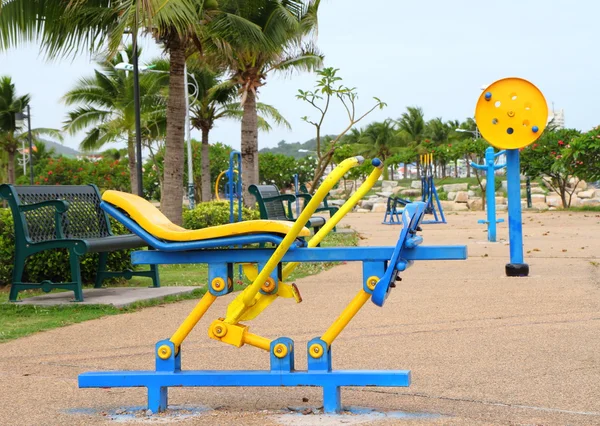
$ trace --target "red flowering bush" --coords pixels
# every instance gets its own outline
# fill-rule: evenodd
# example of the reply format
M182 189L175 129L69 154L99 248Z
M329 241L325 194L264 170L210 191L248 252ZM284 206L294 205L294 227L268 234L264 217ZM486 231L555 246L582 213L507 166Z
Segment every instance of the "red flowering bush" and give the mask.
M571 177L578 179L582 178L580 171L582 167L569 153L571 146L575 140L581 136L579 131L572 129L564 129L554 130L550 129L545 131L541 137L534 143L521 150L521 168L523 173L531 178L535 178L544 176L550 178L546 181L561 197L564 206L569 207L571 203L571 199L575 189L576 184L571 188L568 184Z

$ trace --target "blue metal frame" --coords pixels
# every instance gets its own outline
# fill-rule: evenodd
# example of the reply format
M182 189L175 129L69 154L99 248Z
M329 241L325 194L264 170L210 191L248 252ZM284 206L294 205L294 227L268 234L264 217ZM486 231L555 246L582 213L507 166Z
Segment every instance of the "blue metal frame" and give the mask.
M426 204L425 214L433 214L434 218L433 220L422 220L421 224L445 224L447 223L434 181L432 166L424 168L424 174L421 179L422 191L422 202ZM439 217L437 216L439 211Z
M340 386L370 386L405 387L410 385L410 372L405 370L383 371L336 371L332 369L332 347L318 336L308 342L308 370L296 371L294 363L294 343L290 338L282 337L270 342L270 369L261 371L225 371L219 370L181 371L182 347L177 348L170 340L161 340L155 345L156 369L152 371L128 371L90 372L79 375L79 388L146 387L148 391L148 408L155 412L165 411L168 404L168 387L179 386L209 387L234 386L278 387L283 386L315 386L323 388L323 406L326 413L339 412L342 408ZM382 306L389 293L398 274L412 264L414 260L465 259L467 255L466 246L425 247L420 245L423 239L416 232L424 214L425 204L418 202L407 205L402 215L403 226L396 247L317 248L299 247L286 253L281 262L297 261L304 262L341 260L350 261L361 261L363 265L362 287L376 305ZM274 249L188 249L193 245L201 242L177 243L161 241L151 236L116 208L104 203L103 208L137 234L150 240L156 251L136 251L132 257L134 263L164 264L171 263L208 263L210 279L223 278L226 282L232 273L232 263L257 263L260 270L273 253ZM325 350L320 357L312 357L309 348L314 344L318 344ZM217 297L230 293L233 288L229 286L217 292L212 287L208 290ZM275 355L275 347L281 343L289 350L280 358ZM171 349L167 359L158 357L158 348L165 346ZM223 239L202 242L211 246L226 246ZM381 277L373 288L371 281L373 277ZM235 237L234 245L244 241L242 237ZM181 250L170 250L171 246L182 248Z
M231 151L229 159L229 168L227 173L228 181L228 194L227 194L230 204L230 223L239 222L243 221L242 216L242 162L241 153L237 151ZM237 220L235 219L234 208L234 199L236 199L238 203L238 216ZM237 163L237 173L238 175L237 182L235 178L236 165Z
M518 148L506 150L507 165L507 187L508 209L509 240L510 248L510 263L506 265L506 272L508 276L528 276L529 272L529 266L524 262L523 247L522 216L520 190L520 161Z
M496 224L499 223L504 222L504 218L496 219L495 186L495 171L506 167L506 164L495 164L496 158L505 153L505 150L494 153L494 147L488 147L485 152L485 163L481 165L471 162L470 166L478 170L484 170L486 173L486 198L487 220L478 220L478 223L483 224L487 224L488 228L488 241L492 242L496 242Z

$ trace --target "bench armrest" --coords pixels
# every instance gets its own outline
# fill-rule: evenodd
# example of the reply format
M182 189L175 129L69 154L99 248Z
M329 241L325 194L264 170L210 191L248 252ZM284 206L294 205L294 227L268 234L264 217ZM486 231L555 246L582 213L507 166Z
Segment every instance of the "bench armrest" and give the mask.
M32 204L22 205L19 206L19 211L23 213L46 207L54 207L55 227L58 239L64 239L64 233L62 227L62 213L66 212L69 207L69 203L64 200L48 200L41 202Z

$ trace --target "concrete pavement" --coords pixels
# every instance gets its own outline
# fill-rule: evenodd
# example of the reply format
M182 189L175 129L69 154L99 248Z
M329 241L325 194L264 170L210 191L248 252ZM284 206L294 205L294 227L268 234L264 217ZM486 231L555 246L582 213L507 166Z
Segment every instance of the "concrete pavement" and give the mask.
M152 417L148 422L165 421L188 425L377 424L504 425L509 424L600 425L600 216L596 213L524 213L526 261L531 265L531 277L523 279L504 277L504 265L508 260L508 246L503 242L487 244L484 227L476 223L483 213L448 214L448 225L423 225L424 244L467 244L470 253L468 261L418 262L406 272L382 309L368 303L333 345L334 369L411 369L413 382L410 388L345 388L342 392L343 404L419 415L397 416L328 416L285 414L287 407L306 406L318 407L321 403L320 388L187 388L169 390L170 405L213 408L190 416ZM146 404L145 389L77 389L77 375L88 370L153 369L155 341L168 337L196 304L191 300L55 329L0 345L0 425L107 424L115 411ZM277 301L250 324L252 332L271 338L287 335L296 341L296 366L303 369L306 364L305 342L322 333L360 288L361 264L340 265L321 274L296 281L304 300L299 306L287 299ZM268 367L268 355L253 347L234 348L209 339L205 333L211 321L224 313L232 294L218 301L183 344L183 369L255 369ZM381 214L351 214L344 222L361 233L361 245L393 245L400 228L380 224ZM498 238L506 238L506 224L499 224Z

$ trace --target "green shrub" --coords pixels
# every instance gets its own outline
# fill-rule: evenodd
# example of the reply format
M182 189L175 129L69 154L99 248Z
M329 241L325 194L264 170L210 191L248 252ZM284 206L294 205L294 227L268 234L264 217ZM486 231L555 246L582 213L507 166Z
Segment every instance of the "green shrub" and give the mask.
M57 282L71 281L68 251L55 249L39 253L27 259L23 282L39 282L46 280ZM12 215L9 209L0 209L0 259L0 285L6 285L11 283L14 260L15 241ZM80 257L81 273L83 283L93 283L95 280L99 254L95 253ZM121 271L125 269L132 269L130 250L122 250L109 254L107 268L114 271ZM113 234L124 234L129 232L123 225L110 218Z
M186 229L201 229L213 226L228 224L230 220L230 211L229 202L225 201L215 201L209 202L199 203L195 209L183 211L183 224ZM242 216L243 220L253 220L260 219L260 211L242 207ZM238 206L234 203L234 212L236 219L238 214Z

